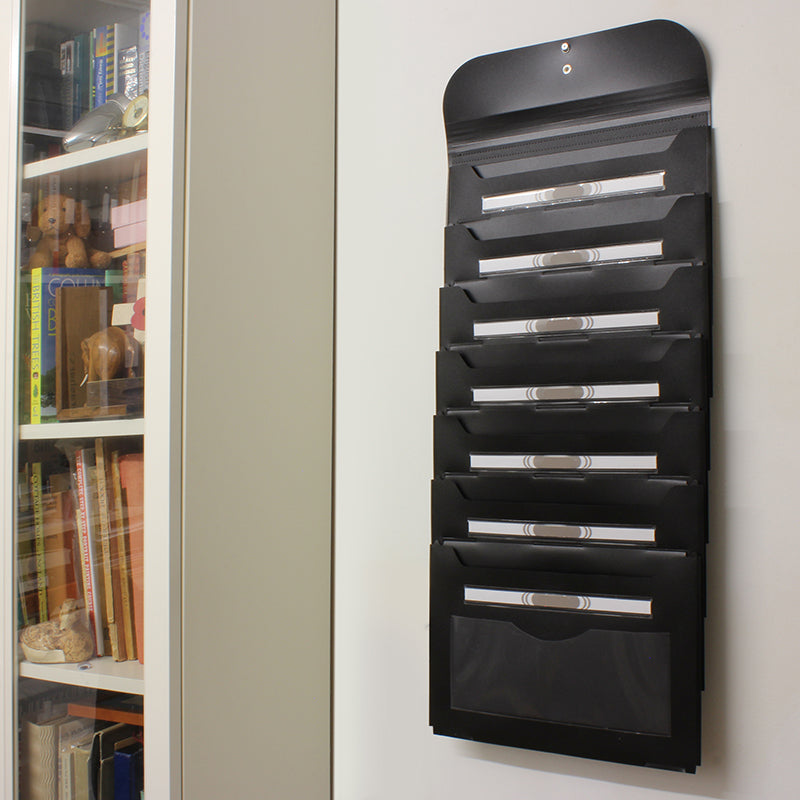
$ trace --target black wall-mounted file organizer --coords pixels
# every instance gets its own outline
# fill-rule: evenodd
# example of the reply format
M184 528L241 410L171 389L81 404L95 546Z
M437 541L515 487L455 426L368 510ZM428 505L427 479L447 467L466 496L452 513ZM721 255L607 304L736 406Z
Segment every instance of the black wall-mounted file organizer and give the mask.
M458 70L448 85L444 103L449 162L448 224L445 231L445 284L441 290L432 501L430 718L435 734L693 773L699 764L707 526L711 373L710 106L705 58L694 37L675 22L653 21L474 59Z

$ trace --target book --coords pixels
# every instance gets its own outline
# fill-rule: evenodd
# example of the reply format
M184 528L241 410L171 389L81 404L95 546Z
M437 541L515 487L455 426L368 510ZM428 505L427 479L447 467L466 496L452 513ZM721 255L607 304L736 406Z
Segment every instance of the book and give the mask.
M115 229L122 226L129 225L139 222L144 222L147 218L147 198L129 202L124 202L112 208L110 217L111 227Z
M107 94L125 94L130 100L139 94L138 87L138 31L136 26L123 23L115 23L113 27L113 57L111 89ZM135 74L135 81L131 80Z
M88 766L90 799L99 800L113 800L113 757L115 744L123 740L131 738L137 733L137 729L133 726L122 723L116 723L96 731L93 737Z
M150 50L150 12L149 10L140 14L139 20L137 49L138 53L138 80L139 94L145 94L149 89L149 72Z
M73 800L90 800L91 772L91 764L90 759L94 734L74 744L71 749L72 765L72 780Z
M24 720L22 724L20 744L20 796L30 800L58 800L59 759L58 754L59 729L68 718L62 715L49 719L35 718Z
M33 512L37 591L38 605L38 621L43 622L48 620L46 557L45 552L43 502L42 475L42 462L36 462L31 465L31 492Z
M82 349L82 342L93 334L108 327L111 317L112 297L110 288L94 286L69 286L56 289L55 404L57 413L69 409L79 408L86 404L85 371Z
M122 225L114 229L114 248L119 249L146 241L146 230L147 228L146 221L140 221L127 225Z
M91 471L94 466L94 452L87 448L78 448L75 452L75 469L78 500L76 514L77 527L80 539L84 601L89 621L89 628L94 635L97 656L105 655L103 627L103 613L95 530L96 526L95 505L92 501Z
M94 729L94 721L89 719L75 718L68 711L70 718L59 727L57 756L59 761L58 768L59 772L58 785L58 800L73 800L74 796L73 756L72 751L77 744L90 742Z
M117 56L117 91L126 96L129 100L133 100L139 95L138 78L138 47L133 45L119 50Z
M128 255L123 262L122 275L122 304L129 304L135 303L139 295L139 282L145 275L145 252L135 252Z
M77 121L77 116L75 68L76 64L75 57L75 40L69 40L61 43L60 47L59 58L61 78L61 100L63 119L64 130L70 130Z
M143 453L123 454L119 459L120 484L125 492L125 504L127 512L129 550L137 656L140 663L144 663L143 635L144 631L144 591L143 580L144 530L143 526L144 492Z
M121 271L96 269L68 270L64 268L34 268L30 274L30 333L29 346L30 354L29 387L30 405L28 417L31 424L55 421L56 416L56 292L59 288L74 287L111 287L113 300L121 299Z
M111 455L111 481L113 501L113 522L119 562L119 575L123 630L127 657L131 659L136 658L136 645L131 578L128 533L126 529L122 489L119 465L119 452L115 451Z
M143 787L143 745L136 740L127 744L122 744L114 750L114 800L139 800Z
M93 52L93 109L102 106L107 102L108 96L114 93L114 25L99 26L93 30L94 47Z
M92 54L90 50L90 32L83 32L74 36L74 82L75 86L74 95L76 114L76 121L91 110L91 86L92 64Z
M42 503L44 528L44 538L48 608L51 615L68 599L78 599L78 591L74 559L74 512L71 495L66 491L52 491L44 494Z
M100 539L103 564L105 604L105 621L107 626L112 655L115 661L127 661L122 620L120 573L115 533L112 529L111 505L109 495L109 474L105 451L105 444L103 438L96 438L95 443L95 453L97 484L97 501Z

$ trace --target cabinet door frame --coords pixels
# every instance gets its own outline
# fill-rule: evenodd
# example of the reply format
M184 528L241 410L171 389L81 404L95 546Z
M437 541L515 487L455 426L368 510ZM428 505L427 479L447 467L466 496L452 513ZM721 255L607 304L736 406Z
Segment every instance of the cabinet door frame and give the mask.
M152 799L181 797L181 709L182 413L183 400L182 349L184 248L185 120L188 0L167 0L151 4L151 74L159 76L150 90L148 172L159 177L149 184L148 261L159 266L148 273L147 341L167 344L149 347L146 390L145 457L145 649L149 655L144 667L147 755L145 762L145 784ZM16 633L13 549L14 545L16 416L15 411L15 295L17 236L16 212L19 188L20 52L22 0L13 0L0 9L0 61L6 66L7 80L0 82L0 108L6 108L8 123L0 128L0 151L9 155L0 161L0 218L6 222L0 279L3 343L0 353L0 453L0 546L5 557L0 557L0 652L2 679L0 701L0 796L14 798L16 779Z

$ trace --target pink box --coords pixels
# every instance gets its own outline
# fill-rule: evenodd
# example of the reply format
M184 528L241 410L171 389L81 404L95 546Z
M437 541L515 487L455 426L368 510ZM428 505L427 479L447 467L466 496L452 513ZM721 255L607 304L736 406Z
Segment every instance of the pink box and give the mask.
M119 227L141 222L145 222L147 216L146 211L146 199L141 200L116 206L111 209L111 226L114 230Z
M114 229L114 245L115 249L126 247L135 244L146 241L146 221L141 221L133 224L125 225L118 227Z

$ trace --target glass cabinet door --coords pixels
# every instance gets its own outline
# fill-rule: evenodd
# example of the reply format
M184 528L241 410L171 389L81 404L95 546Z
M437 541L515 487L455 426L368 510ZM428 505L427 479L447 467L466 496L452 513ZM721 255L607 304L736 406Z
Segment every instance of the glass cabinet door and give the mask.
M147 241L150 13L148 0L30 0L22 5L16 269L16 417L15 576L18 667L16 673L17 797L60 800L115 800L144 797L144 455L147 330L145 325Z

